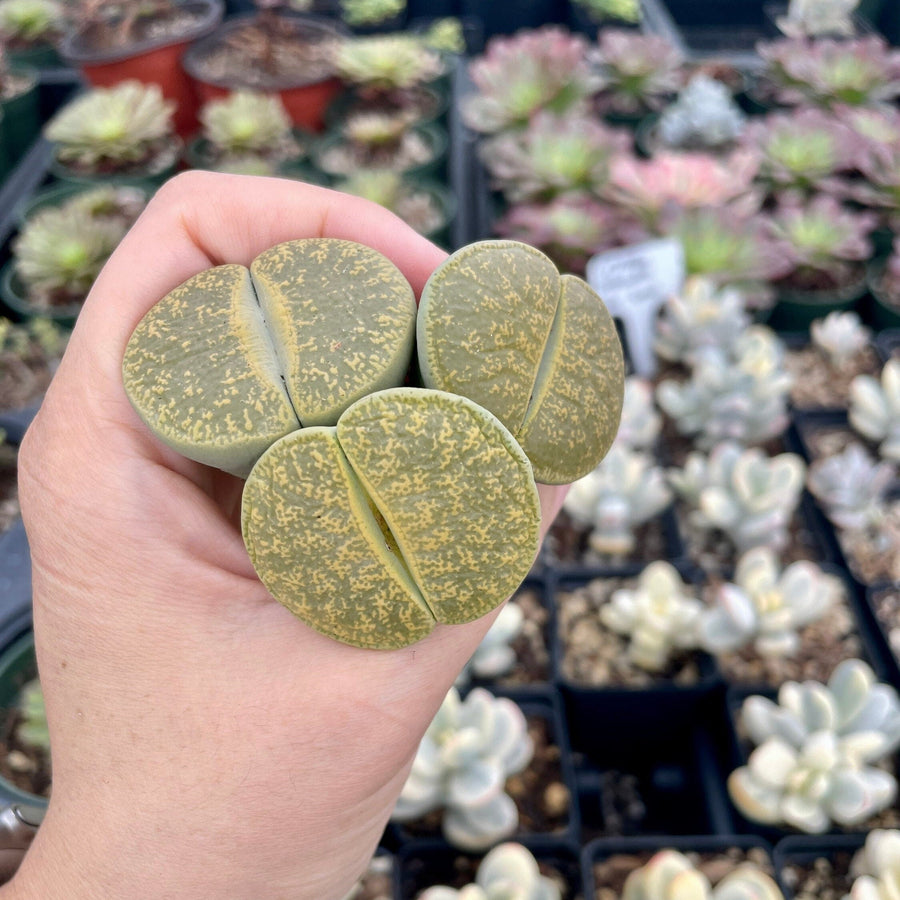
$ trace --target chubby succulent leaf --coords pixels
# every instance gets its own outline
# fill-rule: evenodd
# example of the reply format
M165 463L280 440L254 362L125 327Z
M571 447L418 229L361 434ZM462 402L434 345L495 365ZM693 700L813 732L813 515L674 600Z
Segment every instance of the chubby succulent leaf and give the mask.
M536 481L565 484L592 471L611 446L620 420L624 387L624 364L614 321L600 299L580 278L561 276L551 261L538 250L516 242L490 241L460 249L435 271L423 290L417 324L419 362L425 386L466 395L494 413L509 428L533 463Z

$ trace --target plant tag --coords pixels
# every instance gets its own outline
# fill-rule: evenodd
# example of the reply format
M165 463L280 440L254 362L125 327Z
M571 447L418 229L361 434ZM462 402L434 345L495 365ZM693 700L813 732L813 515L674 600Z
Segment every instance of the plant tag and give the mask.
M624 328L628 351L635 373L649 378L655 373L656 365L653 343L656 316L667 297L681 289L685 278L684 252L680 242L671 238L662 238L612 250L594 256L587 262L586 279L592 288L598 293L613 316L621 321Z

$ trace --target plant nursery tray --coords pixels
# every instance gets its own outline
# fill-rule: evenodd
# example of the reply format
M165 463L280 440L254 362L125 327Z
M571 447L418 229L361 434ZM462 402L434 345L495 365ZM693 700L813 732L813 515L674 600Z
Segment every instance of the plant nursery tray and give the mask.
M845 835L841 834L828 834L818 836L796 835L784 838L775 845L773 857L777 873L783 887L786 900L793 900L796 896L794 888L798 876L802 870L810 870L817 859L827 859L835 874L835 885L831 886L831 890L837 890L834 896L841 897L850 887L849 867L853 856L862 846L865 838L864 834Z

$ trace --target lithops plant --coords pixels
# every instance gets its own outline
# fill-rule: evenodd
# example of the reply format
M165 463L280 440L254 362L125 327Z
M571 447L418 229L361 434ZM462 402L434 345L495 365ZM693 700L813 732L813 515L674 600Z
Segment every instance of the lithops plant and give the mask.
M537 249L513 241L484 241L458 250L434 272L422 292L417 323L418 359L425 387L465 395L495 414L507 426L528 455L537 481L550 484L570 483L592 471L610 448L620 421L624 384L624 359L613 319L596 293L581 278L560 274L552 261Z
M623 889L622 900L783 900L783 895L773 880L759 869L748 863L740 865L730 872L713 887L707 877L695 867L687 856L672 849L663 849L658 852L643 866L633 871L628 875Z

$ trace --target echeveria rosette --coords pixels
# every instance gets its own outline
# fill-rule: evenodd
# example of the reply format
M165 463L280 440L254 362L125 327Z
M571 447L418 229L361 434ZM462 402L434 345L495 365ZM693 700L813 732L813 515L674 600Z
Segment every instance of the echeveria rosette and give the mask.
M283 159L300 154L300 148L292 134L292 124L289 114L278 96L247 90L238 90L221 99L210 100L201 109L199 115L203 136L219 153L234 156L246 154L258 154L268 158Z
M591 57L600 79L596 104L601 112L628 115L639 115L660 109L666 101L678 92L682 79L681 67L684 61L681 52L669 41L662 37L621 29L605 28L600 31L597 44L593 49Z
M843 900L896 900L900 895L900 829L874 829L867 834L864 847L854 856L852 868L856 876L852 885L850 893L844 896Z
M418 36L400 33L369 35L344 38L334 52L334 66L339 77L350 85L359 86L375 92L388 92L410 88L433 81L444 74L446 66L439 53L425 45Z
M773 237L791 261L791 271L784 276L784 282L797 289L837 289L845 287L864 277L864 264L872 256L873 246L869 236L877 223L877 217L872 212L851 210L829 195L817 195L807 202L786 202L774 212L768 223Z
M561 194L582 191L594 194L607 182L611 158L629 149L632 140L626 132L611 128L587 116L538 112L524 129L495 136L482 143L479 154L489 173L494 187L513 203L530 200L548 200Z
M900 360L893 358L885 363L878 379L868 375L857 375L851 383L848 416L851 425L857 432L877 446L880 458L900 464Z
M0 5L0 37L8 49L32 46L36 44L51 44L57 40L66 27L66 10L63 5L52 0L1 0Z
M786 15L776 18L776 25L787 37L823 37L834 36L851 37L855 32L855 23L852 17L860 0L790 0Z
M561 113L581 107L596 88L597 80L587 60L587 40L558 27L547 26L533 31L522 31L512 37L496 37L489 43L486 53L471 64L469 70L475 91L462 105L462 115L467 125L474 130L485 133L493 133L526 125L533 114L543 109Z
M862 160L859 168L864 179L849 183L844 194L857 203L876 211L885 226L895 229L900 228L900 143L892 145L871 146L871 152Z
M858 167L866 156L866 146L863 140L832 114L812 107L786 113L772 113L762 119L751 120L743 131L741 142L743 147L754 154L758 161L758 177L772 194L792 190L808 193L819 190L835 193L845 189L841 177Z
M493 413L507 426L529 456L537 481L550 484L569 483L593 470L610 448L620 420L624 378L624 360L614 321L599 296L580 277L561 275L550 259L532 246L512 241L486 241L459 249L435 270L422 291L416 327L419 368L426 387L466 395Z
M797 106L807 103L828 107L838 104L868 106L881 102L890 102L900 94L900 51L890 47L881 36L874 35L851 40L819 40L791 39L761 44L757 48L765 67L762 75L764 83L780 104Z

